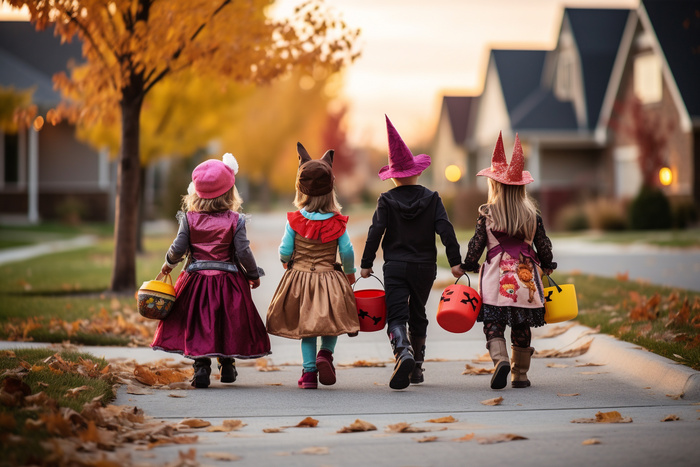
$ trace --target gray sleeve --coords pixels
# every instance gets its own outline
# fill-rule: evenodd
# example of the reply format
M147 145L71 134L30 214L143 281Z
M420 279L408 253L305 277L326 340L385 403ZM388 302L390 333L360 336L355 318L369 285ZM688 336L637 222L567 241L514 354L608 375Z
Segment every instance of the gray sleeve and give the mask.
M169 266L173 267L183 260L189 249L189 227L186 215L178 216L180 223L178 232L166 255L166 262Z
M245 216L241 215L238 222L234 236L233 245L234 243L234 253L240 266L245 270L245 274L248 279L257 279L261 276L254 257L249 245L250 243L247 237L245 218Z

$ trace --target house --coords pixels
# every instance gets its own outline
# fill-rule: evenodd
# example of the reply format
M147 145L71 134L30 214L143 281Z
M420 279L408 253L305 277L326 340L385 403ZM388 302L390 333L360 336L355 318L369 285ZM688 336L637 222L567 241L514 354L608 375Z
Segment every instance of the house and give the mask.
M105 221L113 219L114 192L113 167L106 152L98 152L75 138L75 126L64 122L54 126L40 118L29 128L19 128L17 132L5 132L0 129L0 219L26 221L35 223L42 219L54 219L64 216L77 215L86 220ZM38 116L43 116L60 101L60 93L53 88L52 76L58 72L67 70L69 62L81 60L81 44L77 41L64 44L54 35L52 30L37 31L30 22L0 22L0 88L7 92L12 89L18 92L30 90L33 104L37 106Z
M474 123L464 148L476 164L467 164L467 178L472 178L479 169L488 166L497 135L501 130L508 153L517 132L523 144L529 170L536 180L530 187L546 219L553 220L564 206L595 196L628 200L636 195L643 181L638 161L640 139L624 128L635 122L629 106L633 96L641 103L636 117L663 123L665 144L661 163L670 168L673 175L671 183L663 188L667 195L677 202L692 200L700 207L700 142L698 138L700 91L695 83L700 75L700 41L700 20L697 1L678 1L644 0L637 10L565 8L556 46L553 50L491 50L484 85L476 110L470 110L469 117ZM485 192L487 182L478 179L477 185Z

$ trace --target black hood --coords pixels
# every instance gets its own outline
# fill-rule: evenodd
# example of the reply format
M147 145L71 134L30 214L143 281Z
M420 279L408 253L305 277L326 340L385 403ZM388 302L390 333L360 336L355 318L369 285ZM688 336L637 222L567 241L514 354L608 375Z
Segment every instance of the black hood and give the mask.
M410 220L420 216L425 210L433 204L435 198L439 196L437 192L432 191L420 185L407 185L396 187L383 194L388 204L399 213L402 218Z

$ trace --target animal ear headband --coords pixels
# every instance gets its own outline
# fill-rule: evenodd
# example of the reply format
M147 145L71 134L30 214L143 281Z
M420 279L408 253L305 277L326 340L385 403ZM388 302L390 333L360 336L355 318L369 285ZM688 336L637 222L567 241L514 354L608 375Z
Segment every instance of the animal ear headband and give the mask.
M334 150L328 150L320 160L313 160L301 143L297 142L297 150L299 157L299 166L296 186L299 191L310 196L318 196L328 194L333 190L334 182L334 176L332 172L332 167Z
M297 144L297 150L299 157L299 165L300 167L305 163L313 160L304 147L299 141ZM327 150L320 160L326 162L331 168L333 164L334 150L330 149L331 150Z

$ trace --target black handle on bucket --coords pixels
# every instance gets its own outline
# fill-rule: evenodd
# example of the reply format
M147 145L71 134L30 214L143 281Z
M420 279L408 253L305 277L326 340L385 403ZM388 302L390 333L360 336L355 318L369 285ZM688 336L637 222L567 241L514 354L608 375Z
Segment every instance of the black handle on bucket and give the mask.
M561 294L562 290L560 286L552 279L550 275L544 275L547 277L549 285L553 285L557 288L557 292Z
M370 277L373 277L379 281L382 286L382 289L384 289L384 285L382 281L375 275L374 274L370 274ZM353 285L353 292L355 289L355 285L360 281L358 280L357 279ZM364 277L360 276L360 278L365 279Z
M463 275L467 277L468 281L468 286L471 287L470 280L469 276L465 273ZM461 276L455 281L455 286L461 278Z

